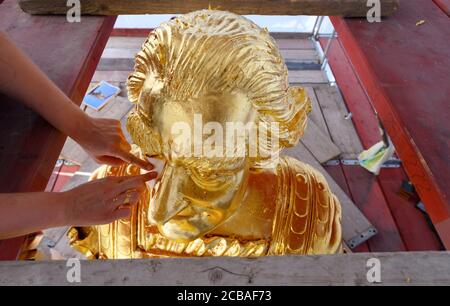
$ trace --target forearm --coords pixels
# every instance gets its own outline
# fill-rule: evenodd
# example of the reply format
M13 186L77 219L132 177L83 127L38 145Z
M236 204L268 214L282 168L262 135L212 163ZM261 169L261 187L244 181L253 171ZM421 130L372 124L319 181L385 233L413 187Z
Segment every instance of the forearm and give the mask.
M4 33L0 32L0 72L0 92L19 100L37 112L56 128L67 135L75 139L77 138L80 127L86 127L89 123L89 117L82 112L42 71L19 49L15 45Z
M55 193L41 192L39 193L27 193L5 194L0 194L0 240L24 235L49 228L62 226L71 224L66 212L64 194L62 193Z

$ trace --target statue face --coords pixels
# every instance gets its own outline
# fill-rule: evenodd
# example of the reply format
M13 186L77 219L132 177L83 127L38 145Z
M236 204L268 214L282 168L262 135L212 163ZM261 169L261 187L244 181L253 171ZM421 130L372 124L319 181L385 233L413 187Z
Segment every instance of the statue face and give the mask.
M150 221L158 225L161 233L171 239L183 241L192 240L209 232L224 222L236 212L243 200L250 168L255 168L254 160L246 156L208 157L205 146L199 155L186 157L177 146L178 135L174 131L174 127L184 122L185 128L177 130L192 140L188 146L195 154L197 119L201 115L200 130L212 123L226 131L227 123L280 123L281 148L295 144L302 131L306 116L304 99L290 96L288 90L287 69L272 38L262 29L243 17L227 12L205 10L187 14L163 24L150 35L136 58L135 72L128 79L129 98L137 106L128 118L127 127L134 141L147 156L160 158L167 162L160 180L155 187L151 200L148 216ZM203 142L212 135L200 133Z
M204 156L199 157L200 161L182 156L176 157L173 153L173 143L178 135L174 135L172 128L181 122L186 124L190 130L189 137L194 140L194 115L202 115L202 123L213 122L220 125L225 130L227 121L239 122L246 124L255 120L255 112L245 95L237 90L233 92L218 92L210 91L187 101L178 101L172 100L168 97L164 98L153 90L158 86L148 78L143 90L139 107L147 106L143 111L146 115L146 131L151 131L150 143L154 144L146 154L150 156L156 156L166 161L166 166L151 198L149 214L150 221L159 225L160 233L171 239L181 241L188 241L204 235L221 224L232 215L243 201L244 193L249 169L245 158L219 158L210 159ZM206 135L201 140L206 141Z

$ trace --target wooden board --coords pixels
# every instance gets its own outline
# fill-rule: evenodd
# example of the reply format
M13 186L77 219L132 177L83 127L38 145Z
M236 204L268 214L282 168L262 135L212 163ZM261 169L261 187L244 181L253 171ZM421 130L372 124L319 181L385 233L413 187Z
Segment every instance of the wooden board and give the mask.
M329 81L326 76L324 72L320 70L314 71L316 70L307 70L309 71L303 70L291 70L288 77L290 85L291 84L303 84L308 87L308 84L327 84Z
M127 260L81 261L81 283L72 285L128 285L150 286L161 285L184 286L212 285L221 286L256 286L329 285L420 285L437 286L450 285L450 252L426 252L424 253L372 253L318 256L294 256L264 257L256 259L229 258L203 258ZM0 264L0 285L70 285L67 280L67 272L74 266L67 267L67 261L41 262L7 262ZM381 284L369 284L367 277L367 262L373 258L379 259L381 268ZM174 298L177 292L184 292L183 288L174 288ZM281 294L273 296L274 301L278 300Z
M376 234L376 230L369 221L355 205L349 197L332 178L328 173L305 147L301 142L294 148L290 148L284 151L284 154L297 158L301 161L307 163L323 174L329 185L331 190L339 199L342 207L342 216L343 238L349 247L353 248L369 239Z
M346 104L353 115L352 120L357 131L360 139L364 148L369 148L375 144L382 140L379 126L377 118L371 102L363 88L344 51L339 39L334 39L331 43L327 57L340 90L345 98ZM329 40L325 38L321 38L320 41L322 48L325 48Z
M340 149L343 154L342 158L349 159L355 159L360 152L364 151L362 146L351 119L345 119L349 112L346 107L341 95L336 87L326 86L322 86L315 88L316 95L333 141Z
M406 247L401 236L383 193L376 177L365 169L359 166L343 166L344 173L355 204L370 221L378 231L377 235L367 242L372 252L393 252L406 251Z
M359 166L343 166L342 167L351 195L352 194L354 202L374 226L378 231L378 235L367 242L371 251L405 251L406 249L383 193L375 176ZM341 157L344 159L356 159L358 154L363 150L359 136L351 119L344 119L348 113L346 104L337 88L324 86L315 88L316 94L332 138L339 147L343 153Z
M342 166L340 163L336 165L325 165L323 166L326 171L327 171L332 178L341 188L349 197L354 203L354 200L347 183L346 178L343 172ZM369 249L368 241L366 241L356 246L358 247L351 248L352 252L370 252L370 247Z
M19 8L17 1L10 0L2 3L0 11L0 30L5 31L13 40L75 103L80 103L88 85L115 21L115 17L86 17L83 21L83 25L68 23L65 17L53 17L31 16L25 13ZM0 95L0 141L2 145L0 149L0 192L24 192L41 191L45 189L66 137L45 122L40 116L23 106L17 101ZM0 251L2 259L8 258L17 253L23 239L16 243L0 243Z
M391 138L402 161L406 171L424 203L430 216L446 247L450 249L450 189L448 185L450 178L450 147L448 143L450 132L450 119L448 109L448 98L450 94L450 62L448 58L450 47L448 40L450 33L450 17L432 1L402 1L402 6L394 18L389 18L378 24L371 24L362 21L331 17L333 24L352 64ZM426 21L423 25L415 26L420 19Z
M311 101L312 105L312 110L310 114L308 116L311 121L313 121L316 126L331 140L331 136L328 129L327 124L325 120L319 103L316 96L314 88L310 87L305 87L305 89Z
M309 120L307 126L304 136L300 140L311 153L315 158L318 162L322 164L334 158L338 157L341 153L340 149L331 141L327 134L326 134L311 120Z
M444 249L435 230L423 212L416 208L416 203L406 200L398 194L401 186L402 182L408 179L402 168L396 168L392 169L382 169L378 179L380 185L382 189L397 227L408 251L438 251Z
M186 13L197 10L205 9L209 7L217 9L228 10L240 14L273 15L336 15L350 17L366 17L368 10L366 0L335 0L331 4L329 0L273 0L269 1L263 0L191 0L154 1L132 0L97 0L85 1L81 0L81 9L83 14L100 15L145 14L165 14ZM26 12L34 14L66 14L68 9L66 0L20 0L20 5ZM383 16L392 15L398 7L398 0L379 0L382 2L381 7L381 12Z
M315 50L315 48L312 40L310 39L300 39L292 38L288 39L284 38L275 38L276 42L280 50L281 49L287 50L294 49L312 50L311 49Z

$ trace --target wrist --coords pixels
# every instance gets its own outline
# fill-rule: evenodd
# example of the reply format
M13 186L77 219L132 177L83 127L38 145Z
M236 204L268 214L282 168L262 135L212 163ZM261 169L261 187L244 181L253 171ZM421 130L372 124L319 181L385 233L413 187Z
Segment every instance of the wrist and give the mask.
M56 213L55 216L55 221L57 224L57 226L69 226L74 224L73 207L72 199L69 194L69 192L56 192L52 194L55 198L55 204L56 204L54 208Z
M92 131L93 127L93 121L91 117L90 117L86 114L80 109L79 111L73 119L68 127L67 131L65 132L67 136L71 137L73 139L79 143L82 143L87 137L88 139L88 134Z

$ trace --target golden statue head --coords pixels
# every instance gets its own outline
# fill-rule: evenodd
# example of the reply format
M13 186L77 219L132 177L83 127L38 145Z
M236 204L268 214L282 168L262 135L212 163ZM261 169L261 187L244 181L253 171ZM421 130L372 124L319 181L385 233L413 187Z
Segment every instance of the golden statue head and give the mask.
M136 57L135 71L128 79L129 98L136 106L128 118L127 127L134 141L145 155L166 160L166 166L152 195L148 217L167 238L180 241L189 241L208 233L228 219L239 207L245 195L248 172L274 167L275 158L281 149L295 145L305 129L306 116L310 109L310 103L302 88L288 88L287 69L274 40L266 31L244 17L223 11L203 10L184 15L162 24L150 34ZM226 135L218 135L219 126L225 132L229 123L245 125L253 124L270 139L259 146L255 154L249 154L250 150L237 154L236 149L232 148L232 154L209 154L220 146L211 145L211 139L217 140ZM200 154L186 155L186 147L195 154L200 142ZM181 150L179 139L189 140ZM250 145L248 137L244 140L247 150ZM279 145L272 146L274 137ZM195 134L201 128L200 138ZM202 125L197 127L199 119Z

